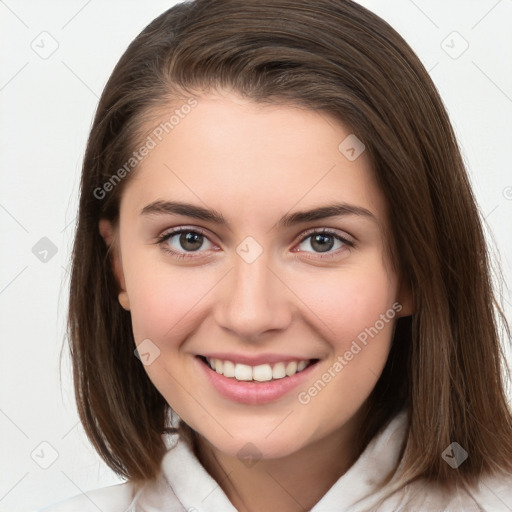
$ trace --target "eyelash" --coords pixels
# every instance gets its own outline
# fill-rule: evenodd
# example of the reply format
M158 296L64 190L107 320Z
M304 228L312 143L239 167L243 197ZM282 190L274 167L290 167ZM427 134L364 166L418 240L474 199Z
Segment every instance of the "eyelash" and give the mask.
M196 258L200 256L192 256L193 252L179 252L169 248L169 245L165 243L174 236L183 233L191 233L198 234L208 239L207 233L199 228L178 228L174 230L163 234L156 240L155 244L160 245L165 252L169 253L174 257L178 259ZM314 228L303 233L300 240L297 245L301 244L313 235L320 234L330 235L340 241L346 246L350 248L354 248L356 244L352 241L337 234L337 232L328 228L318 229L314 229ZM338 253L344 249L344 246L336 251L323 254L324 253L313 253L319 255L314 259L329 259L338 255Z

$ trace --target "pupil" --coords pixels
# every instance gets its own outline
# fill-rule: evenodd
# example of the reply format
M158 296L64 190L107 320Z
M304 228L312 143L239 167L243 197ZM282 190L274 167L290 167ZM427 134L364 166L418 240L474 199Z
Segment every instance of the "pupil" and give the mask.
M183 248L187 250L194 251L198 250L202 244L202 235L198 233L186 232L188 233L182 233L180 237L180 243ZM191 244L192 246L188 245Z
M312 246L316 249L314 250L319 249L319 252L326 252L333 248L333 241L332 236L328 235L326 235L318 234L313 237ZM319 247L315 247L316 243L320 243Z

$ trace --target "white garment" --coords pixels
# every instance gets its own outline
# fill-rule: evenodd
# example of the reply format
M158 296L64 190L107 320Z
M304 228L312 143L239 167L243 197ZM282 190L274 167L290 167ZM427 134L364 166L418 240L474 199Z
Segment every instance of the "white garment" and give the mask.
M395 466L401 444L406 432L406 412L404 410L394 418L383 431L377 434L354 464L340 478L309 512L456 512L484 511L489 512L512 512L512 476L481 479L478 489L460 488L456 494L446 495L435 486L418 481L395 493L379 507L375 506L382 482ZM137 494L129 482L91 491L35 512L136 512L237 512L215 480L204 469L186 441L181 439L165 455L162 462L162 471L157 479L147 483Z

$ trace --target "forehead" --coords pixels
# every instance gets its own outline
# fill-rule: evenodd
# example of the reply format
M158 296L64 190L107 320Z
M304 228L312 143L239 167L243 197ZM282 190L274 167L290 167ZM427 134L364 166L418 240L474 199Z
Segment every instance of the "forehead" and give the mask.
M370 210L381 220L385 214L385 201L375 182L369 161L361 143L348 128L327 113L288 105L259 104L230 93L200 96L195 106L181 111L179 103L161 110L157 120L147 126L152 148L138 166L123 193L122 206L142 210L145 205L156 200L178 200L205 205L225 213L225 217L271 217L290 210L296 205L299 210L335 202L349 202Z

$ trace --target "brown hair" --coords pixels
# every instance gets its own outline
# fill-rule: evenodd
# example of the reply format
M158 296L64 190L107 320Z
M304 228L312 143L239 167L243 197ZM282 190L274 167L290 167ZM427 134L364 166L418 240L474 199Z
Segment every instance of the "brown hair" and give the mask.
M442 101L425 68L401 36L384 21L353 1L337 0L197 0L177 5L158 17L132 42L116 66L102 94L90 134L83 165L78 223L74 245L69 310L69 332L78 412L90 440L111 469L135 482L155 477L166 449L162 436L168 426L170 407L153 385L133 352L135 347L130 316L117 302L117 286L98 225L101 218L117 221L120 197L129 175L100 200L96 193L127 160L143 138L144 127L164 105L198 91L227 88L258 103L293 104L330 113L350 128L365 144L378 184L389 204L392 261L412 290L416 314L399 319L387 364L366 404L365 428L359 439L361 450L398 410L407 407L409 432L401 454L401 483L422 477L449 484L461 480L471 482L485 473L501 469L512 471L512 422L504 388L505 361L499 339L498 320L502 320L507 340L511 334L491 288L491 271L479 214L454 134ZM442 460L441 453L454 440L467 450L470 457L455 471Z

